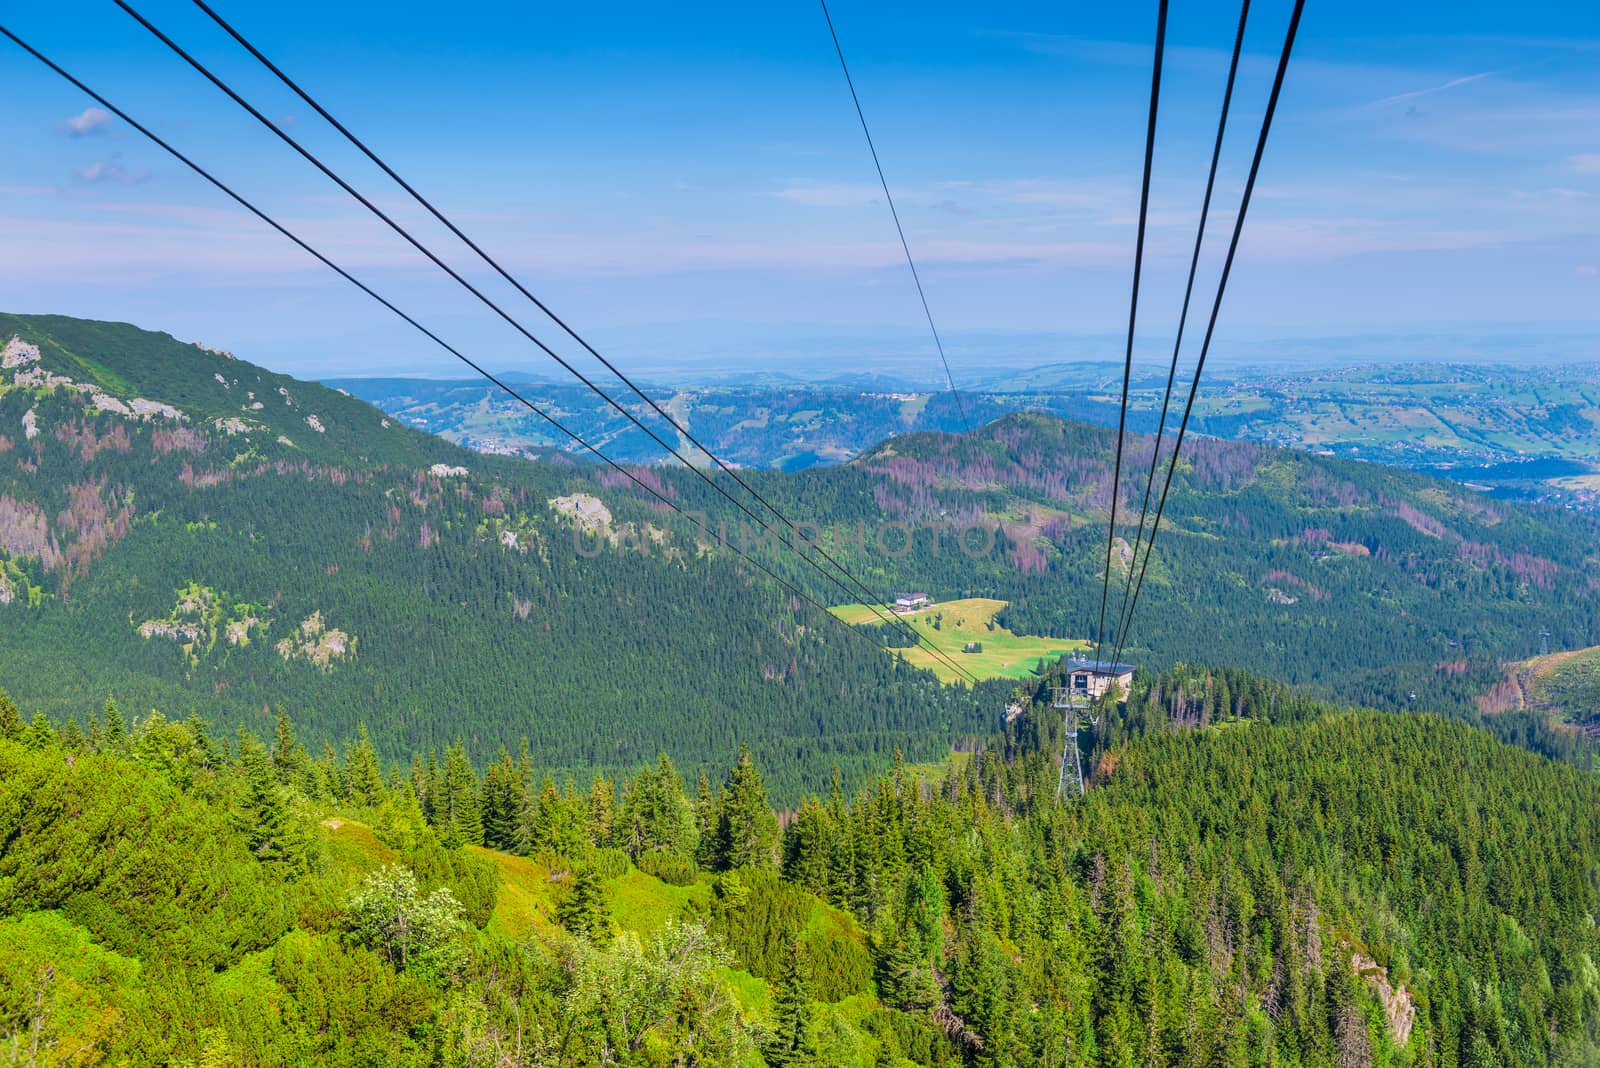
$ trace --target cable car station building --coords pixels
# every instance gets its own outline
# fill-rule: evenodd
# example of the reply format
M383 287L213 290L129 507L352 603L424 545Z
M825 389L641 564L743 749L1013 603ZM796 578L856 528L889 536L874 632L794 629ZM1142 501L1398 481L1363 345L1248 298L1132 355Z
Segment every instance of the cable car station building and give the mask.
M1092 659L1072 658L1067 663L1067 685L1070 693L1096 699L1115 686L1125 695L1130 691L1134 669L1133 665Z

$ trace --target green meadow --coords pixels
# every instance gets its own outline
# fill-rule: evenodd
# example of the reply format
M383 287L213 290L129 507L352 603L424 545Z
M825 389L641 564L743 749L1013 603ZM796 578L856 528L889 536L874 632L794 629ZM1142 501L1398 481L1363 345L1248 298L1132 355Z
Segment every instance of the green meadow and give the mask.
M1034 674L1042 663L1088 648L1085 640L1018 635L994 622L995 615L1007 604L1002 599L970 598L941 603L901 617L931 644L977 678L1024 678ZM909 663L932 670L945 683L955 683L960 676L925 647L919 646L897 650ZM840 619L850 624L875 624L881 621L872 608L863 604L850 604L829 609ZM964 651L969 643L979 643L983 651L970 653Z

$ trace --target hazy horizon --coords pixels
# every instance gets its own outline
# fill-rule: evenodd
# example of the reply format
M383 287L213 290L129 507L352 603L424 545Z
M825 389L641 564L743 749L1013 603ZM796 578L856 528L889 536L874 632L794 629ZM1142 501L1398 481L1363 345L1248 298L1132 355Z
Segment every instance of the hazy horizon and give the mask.
M539 11L495 4L443 23L417 9L285 2L271 14L239 10L240 28L630 373L667 374L715 363L739 370L785 358L891 367L938 362L820 13L809 7ZM1544 323L1600 334L1600 9L1544 0L1499 10L1431 2L1402 16L1372 1L1307 10L1218 329L1213 360L1295 359L1349 339L1366 339L1352 358L1576 359L1597 351ZM924 5L913 20L892 7L844 6L835 17L955 375L1118 354L1127 315L1154 13L1141 9L1074 9L1019 3ZM0 193L0 281L13 307L128 321L225 346L273 368L297 374L416 373L445 368L445 356L8 43L6 69L16 105L0 115L10 166ZM14 12L11 27L464 349L496 367L538 367L530 348L118 11L71 0ZM1205 4L1172 11L1140 311L1141 362L1161 366L1177 316L1236 14ZM189 4L163 0L145 11L499 299L516 299ZM1253 11L1200 282L1204 307L1233 215L1287 12L1274 6ZM532 314L528 324L554 344L554 327Z

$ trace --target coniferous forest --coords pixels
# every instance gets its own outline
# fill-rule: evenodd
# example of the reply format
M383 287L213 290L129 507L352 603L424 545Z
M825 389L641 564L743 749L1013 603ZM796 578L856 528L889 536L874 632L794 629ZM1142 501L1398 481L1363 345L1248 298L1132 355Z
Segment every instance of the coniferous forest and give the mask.
M818 607L912 591L1006 601L997 623L1021 633L1095 639L1112 465L1112 432L1040 415L1010 415L968 435L902 434L847 464L799 473L745 472L742 476L861 581L843 580L775 522L767 528L679 466L611 470L558 455L537 461L475 454L402 426L351 396L127 325L45 316L3 316L7 366L0 368L0 652L16 699L61 721L115 691L129 708L204 714L220 733L266 729L282 704L312 747L343 744L362 723L385 761L466 740L479 763L526 736L537 765L559 777L604 767L613 777L665 750L680 764L730 761L747 745L785 806L838 772L852 789L886 766L895 751L922 763L993 729L1014 683L949 686L883 652L896 636L842 626ZM1485 500L1440 479L1263 446L1201 439L1186 454L1124 655L1156 671L1180 662L1234 665L1303 686L1322 697L1386 710L1427 709L1479 721L1473 699L1501 676L1502 663L1536 653L1541 629L1560 649L1587 646L1600 632L1600 576L1594 520L1555 509ZM1132 437L1129 464L1147 464L1151 440ZM1487 721L1506 738L1527 733L1513 719Z
M858 598L688 472L476 455L398 425L352 397L128 326L48 317L5 317L0 389L0 912L0 1064L254 1065L1429 1066L1591 1065L1600 1061L1600 791L1593 742L1540 706L1479 707L1542 626L1559 646L1589 644L1600 612L1592 519L1477 498L1435 479L1257 446L1203 441L1186 458L1125 655L1139 664L1130 691L1102 699L1073 738L1052 701L1061 662L967 685L912 666L898 628L848 625L821 609ZM744 475L870 589L1004 601L995 623L1019 634L1098 639L1092 607L1111 491L1109 433L1049 417L1016 414L963 436L901 435L831 470ZM1060 771L1075 742L1088 790Z
M1104 700L1089 737L1090 786L1084 798L1056 796L1061 729L1044 680L999 733L938 769L895 764L855 791L838 785L778 813L748 752L719 767L678 768L664 755L619 777L556 780L536 772L526 750L476 754L460 743L386 764L364 733L309 752L284 714L265 735L214 732L204 719L125 714L113 699L75 719L24 718L9 697L0 702L0 1053L18 1064L859 1065L1587 1065L1600 1056L1600 878L1599 784L1592 775L1435 716L1343 710L1246 673L1182 668L1138 679L1126 701Z

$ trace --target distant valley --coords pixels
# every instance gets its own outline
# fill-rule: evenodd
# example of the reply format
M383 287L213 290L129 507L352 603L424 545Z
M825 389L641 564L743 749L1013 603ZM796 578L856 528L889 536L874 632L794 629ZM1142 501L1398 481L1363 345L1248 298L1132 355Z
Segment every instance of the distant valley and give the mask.
M1285 372L1240 370L1209 374L1197 402L1192 427L1201 434L1295 447L1437 473L1495 497L1549 501L1584 510L1600 510L1600 365L1531 366L1414 364ZM1035 411L1107 425L1117 423L1120 369L1105 363L1072 363L1006 373L965 385L961 405L947 393L889 379L865 384L849 378L810 383L759 376L700 386L646 386L652 397L718 455L744 466L792 470L844 461L886 438L914 431L960 431L964 414L975 424L1015 411ZM330 381L408 424L479 451L536 456L564 446L549 424L479 381L377 378ZM659 462L662 449L583 386L528 378L520 383L526 394L590 439L634 462ZM1165 376L1145 372L1130 386L1130 427L1153 433L1164 390ZM631 410L644 419L649 409L634 397ZM1170 416L1173 426L1182 410L1180 397Z

